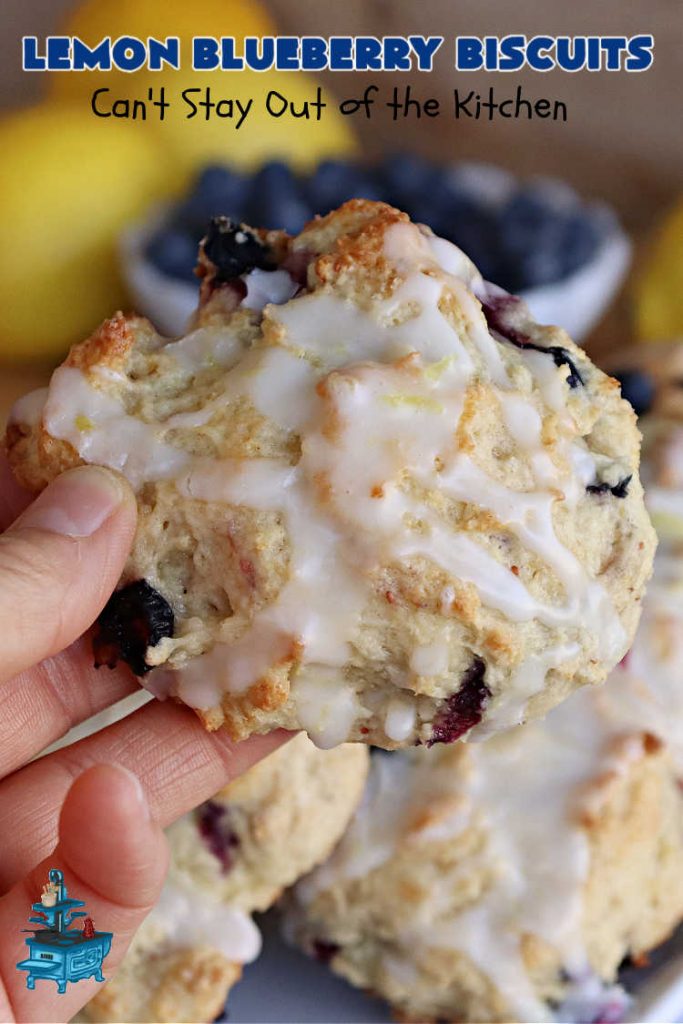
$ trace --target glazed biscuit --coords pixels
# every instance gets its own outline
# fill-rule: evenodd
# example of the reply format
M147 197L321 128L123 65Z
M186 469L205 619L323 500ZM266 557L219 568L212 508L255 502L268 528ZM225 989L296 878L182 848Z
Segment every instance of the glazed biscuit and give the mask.
M683 799L675 767L662 740L641 728L636 691L625 708L624 695L634 682L619 668L606 685L576 693L542 720L481 743L380 754L374 760L363 804L330 860L298 884L287 899L286 935L355 985L387 998L401 1021L621 1021L628 998L615 982L617 969L627 955L637 961L671 932L683 916Z
M140 528L119 588L100 619L95 651L99 664L125 659L156 695L170 695L195 708L209 729L225 726L236 740L275 728L304 729L324 748L352 739L390 748L485 735L542 715L581 685L602 682L633 639L655 543L638 476L640 438L632 411L618 389L560 329L535 325L523 303L484 282L464 253L385 204L358 200L312 222L295 238L215 220L204 242L200 262L202 304L193 331L179 341L165 341L142 318L116 316L70 354L45 393L19 402L7 432L8 453L20 481L37 491L62 470L85 460L119 469L137 490Z

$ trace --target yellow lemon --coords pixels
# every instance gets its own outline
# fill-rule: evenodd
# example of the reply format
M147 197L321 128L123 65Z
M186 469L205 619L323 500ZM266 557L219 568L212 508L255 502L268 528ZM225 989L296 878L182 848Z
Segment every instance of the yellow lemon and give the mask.
M301 170L314 166L322 159L349 156L355 151L356 143L349 119L339 113L337 102L314 78L303 73L269 72L175 72L142 74L136 89L131 81L128 94L144 99L150 86L158 94L160 85L164 86L170 107L162 123L155 118L145 121L149 130L157 132L168 147L179 174L195 171L207 163L229 163L248 171L266 160L276 158L284 160ZM199 103L207 97L207 89L214 107L209 111ZM238 101L242 108L251 105L239 128L240 111ZM316 106L319 96L324 108Z
M683 337L683 201L679 201L667 218L656 236L643 268L634 284L634 312L637 337L644 342Z
M126 300L117 269L115 243L120 229L168 191L166 163L152 134L126 122L100 121L89 113L61 103L47 102L0 119L0 359L12 362L58 358L68 345L83 338Z
M233 36L240 39L247 35L257 36L275 34L275 26L268 14L256 0L203 0L195 5L184 0L85 0L73 10L60 27L60 34L77 36L91 46L109 35L113 40L123 36L132 36L145 39L150 36L161 38L176 36L181 39L181 61L184 68L191 68L191 40L193 36ZM94 88L138 78L138 74L128 75L124 72L93 72L55 73L51 75L51 89L61 96L90 94Z

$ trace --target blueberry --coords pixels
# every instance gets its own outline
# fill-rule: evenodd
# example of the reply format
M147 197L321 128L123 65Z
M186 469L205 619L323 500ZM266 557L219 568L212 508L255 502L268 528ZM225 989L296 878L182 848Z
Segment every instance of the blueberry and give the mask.
M216 198L231 197L240 202L245 197L248 184L248 178L220 165L207 165L199 174L196 180L193 191L202 195Z
M354 198L360 198L374 200L387 200L387 193L383 190L380 182L370 173L357 165L352 163L330 160L321 163L308 180L306 191L309 202L315 214L326 214L348 200Z
M592 484L586 486L586 491L591 494L599 495L603 495L609 492L616 498L623 499L627 496L630 483L632 479L632 474L622 478L614 485L610 485L608 482L602 481Z
M359 169L355 178L350 183L347 193L343 198L342 202L352 198L365 199L375 201L387 201L387 195L379 181L368 171Z
M628 369L622 369L613 372L613 376L621 383L621 396L630 403L638 416L646 414L652 407L655 396L655 385L651 376L642 370Z
M238 221L244 219L245 207L249 186L249 179L220 166L208 166L200 174L196 180L192 190L184 202L177 206L173 216L174 222L186 228L201 238L211 217L223 215L228 216Z
M197 260L197 252L199 239L186 231L172 227L163 227L148 242L145 252L147 257L161 273L174 278L187 281L194 280L194 270Z
M246 209L248 222L275 229L283 229L291 233L297 233L311 216L311 209L306 200L301 183L286 164L274 161L263 166L252 180Z
M442 707L434 721L430 738L426 745L430 747L437 743L451 743L458 739L481 721L484 707L491 694L485 682L486 663L476 655L472 663L463 675L459 689L443 702Z
M151 669L144 659L148 647L154 646L165 637L174 635L174 613L167 600L146 581L142 579L123 587L112 595L98 618L93 641L93 649L96 668L105 665L113 669L120 659L127 663L137 676L142 676Z
M517 291L547 284L563 279L584 265L593 257L600 243L600 232L593 217L581 209L558 209L530 186L518 190L500 212L498 244L501 258L502 273L497 282L508 290Z
M468 201L457 188L449 170L434 166L429 166L424 173L419 191L407 197L403 207L411 216L415 213L415 219L419 219L419 212L423 215L422 223L439 222L451 222L457 209ZM433 211L429 220L424 219L425 211Z
M387 197L387 201L407 211L413 200L428 192L428 184L434 173L433 165L418 155L405 153L394 153L386 157L380 165L379 170L380 181Z
M534 343L531 338L510 323L508 314L515 307L519 300L509 294L496 297L490 297L482 303L482 310L486 319L489 329L493 331L522 351L531 350L550 356L557 367L566 367L568 372L566 379L568 385L572 390L584 385L584 381L578 368L567 350L561 346L554 346L544 347Z
M257 204L252 206L249 218L250 222L261 224L268 228L282 229L291 234L297 234L312 217L313 213L312 208L296 195L270 195L266 193L261 195Z
M511 286L509 290L514 292L550 284L559 280L564 276L564 267L562 257L562 248L560 243L550 244L540 238L536 243L532 242L527 250L518 254L514 265L509 268L509 275L507 279Z
M563 226L563 237L561 254L562 264L562 277L568 276L589 262L595 255L599 247L601 239L601 234L595 221L590 215L582 211L576 211L568 216Z
M503 278L495 282L509 290L517 291L556 281L563 276L563 217L530 189L520 189L501 210L498 226L498 240Z
M210 799L200 806L197 811L197 824L200 835L215 858L220 862L222 874L227 874L233 865L233 856L232 851L239 847L240 839L230 827L229 812L226 806Z
M316 213L325 214L338 205L339 197L348 193L349 189L349 183L355 175L352 165L347 162L328 160L319 164L307 182L306 188L307 196Z
M336 943L319 939L312 941L312 952L315 958L322 963L329 964L334 957L340 952L341 946Z
M276 263L271 251L252 231L242 225L236 224L226 217L219 217L212 220L203 243L203 252L214 266L216 281L229 281L255 268L266 270L276 270Z
M558 217L556 211L530 189L523 188L517 191L504 206L500 213L501 236L507 239L515 249L524 249L529 242L540 237L553 237L559 234Z
M452 236L452 221L448 205L440 203L428 197L416 197L410 204L404 207L405 212L418 224L424 224L431 228L434 233L442 237Z
M451 204L448 210L448 227L442 231L443 235L462 249L477 266L485 279L497 281L498 271L498 255L495 224L493 214L471 199L463 198Z

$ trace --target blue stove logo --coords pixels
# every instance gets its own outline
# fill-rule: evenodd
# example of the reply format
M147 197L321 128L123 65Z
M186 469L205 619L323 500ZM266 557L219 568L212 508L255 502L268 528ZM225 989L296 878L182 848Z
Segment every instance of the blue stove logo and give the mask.
M85 906L85 901L69 898L62 870L52 869L39 901L31 906L36 916L29 917L29 922L37 924L40 928L22 930L32 932L33 936L25 940L30 952L29 957L16 964L19 970L27 971L27 989L34 989L36 980L43 979L55 981L60 994L66 993L67 982L74 982L93 977L99 982L103 982L102 965L111 948L113 933L95 931L92 919L74 908ZM85 918L82 929L70 927L76 918Z

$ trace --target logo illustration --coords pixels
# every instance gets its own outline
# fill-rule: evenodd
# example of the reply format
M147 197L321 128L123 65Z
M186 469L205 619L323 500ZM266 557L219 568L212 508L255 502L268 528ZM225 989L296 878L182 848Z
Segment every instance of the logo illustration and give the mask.
M110 951L113 933L96 931L92 919L83 911L78 911L73 908L86 906L84 901L68 897L63 872L56 869L50 869L48 883L44 885L40 901L33 904L32 909L36 916L29 917L29 922L43 927L23 930L32 932L34 936L25 940L30 952L30 956L16 964L18 969L27 971L27 989L34 989L37 979L55 980L60 994L66 993L67 982L76 982L93 976L97 982L103 982L102 963ZM85 918L82 929L71 927L73 920L81 917Z

